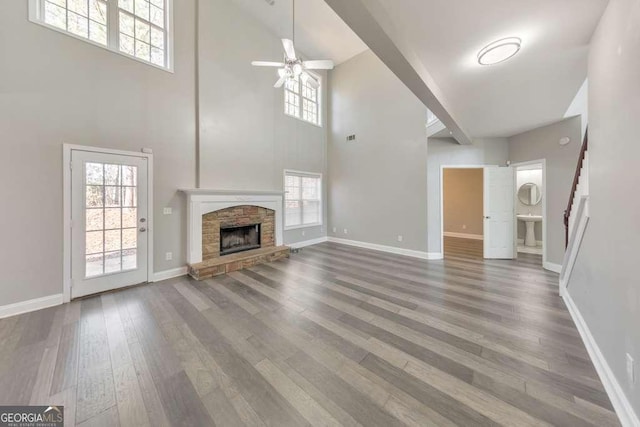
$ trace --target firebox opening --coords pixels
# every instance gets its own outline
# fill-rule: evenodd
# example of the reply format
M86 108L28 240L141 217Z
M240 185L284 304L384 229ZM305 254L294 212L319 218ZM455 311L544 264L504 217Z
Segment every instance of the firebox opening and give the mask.
M220 232L220 256L255 249L261 247L261 224L252 224L254 225L226 227L221 227Z

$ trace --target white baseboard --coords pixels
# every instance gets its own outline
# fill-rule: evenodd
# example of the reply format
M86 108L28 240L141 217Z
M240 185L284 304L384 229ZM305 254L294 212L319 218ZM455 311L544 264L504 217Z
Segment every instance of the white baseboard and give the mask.
M303 241L289 244L285 244L293 249L297 249L317 244L318 244L329 241L327 240L329 239L325 236L320 238Z
M470 234L453 232L444 232L443 235L447 237L451 237L467 239L480 240L484 240L484 239L483 235Z
M395 247L364 242L344 239L332 237L328 237L328 241L331 242L352 246L379 251L401 255L428 260L442 259L442 254L438 253L430 253L419 251Z
M0 319L46 308L63 304L63 293L20 302L2 306L0 306Z
M187 275L189 269L186 266L163 271L154 273L153 282L161 281L173 278Z
M640 421L631 404L604 357L580 312L566 289L563 289L561 293L570 314L579 332L594 366L617 414L623 427L636 427L640 426Z
M536 246L542 247L543 245L543 241L541 240L536 240ZM517 242L519 245L524 245L525 239L519 239L518 237Z
M559 274L560 273L562 269L562 265L549 262L544 262L543 264L543 268L545 269Z

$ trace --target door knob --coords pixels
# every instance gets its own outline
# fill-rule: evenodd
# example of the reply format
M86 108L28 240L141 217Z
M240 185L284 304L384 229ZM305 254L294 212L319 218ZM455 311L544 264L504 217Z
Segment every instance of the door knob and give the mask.
M138 230L141 232L145 232L148 230L144 227L142 227Z
M487 219L490 219L490 216L486 216L483 218Z

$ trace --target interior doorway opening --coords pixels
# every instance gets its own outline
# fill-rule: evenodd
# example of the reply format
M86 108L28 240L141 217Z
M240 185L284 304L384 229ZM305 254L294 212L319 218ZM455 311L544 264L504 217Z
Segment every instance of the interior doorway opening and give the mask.
M515 222L516 226L514 243L519 258L525 258L536 264L543 264L546 259L546 179L545 160L540 160L513 164L515 171Z
M484 202L484 169L480 166L471 166L467 167L445 167L442 171L442 192L443 254L445 258L483 258L484 222L483 218Z

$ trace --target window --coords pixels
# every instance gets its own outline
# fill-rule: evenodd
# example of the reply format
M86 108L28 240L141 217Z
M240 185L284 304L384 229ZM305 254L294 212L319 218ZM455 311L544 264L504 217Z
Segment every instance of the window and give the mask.
M171 69L169 54L169 7L171 0L30 0L30 17L32 21L88 41L108 49L165 69Z
M312 173L289 171L285 171L285 229L290 229L295 228L322 225L322 175Z
M295 117L319 126L321 125L320 118L320 87L316 88L312 87L308 81L304 81L298 77L287 81L284 87L284 102L285 114Z

